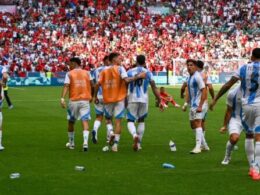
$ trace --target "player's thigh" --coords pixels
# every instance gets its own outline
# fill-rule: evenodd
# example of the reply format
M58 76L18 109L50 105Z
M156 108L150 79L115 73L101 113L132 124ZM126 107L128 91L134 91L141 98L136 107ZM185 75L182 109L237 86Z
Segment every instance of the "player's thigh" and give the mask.
M255 125L254 123L255 129L255 133L259 134L260 132L260 104L259 104L255 106Z
M116 119L120 119L124 118L125 114L125 100L123 100L121 101L116 103L114 109L114 116Z
M148 103L139 103L138 114L138 120L143 120L147 117L148 113Z
M230 136L232 134L236 134L240 135L243 129L242 122L240 119L237 119L232 117L229 122L228 131Z
M80 101L78 105L79 109L79 116L80 120L85 121L87 121L91 119L90 112L90 105L89 101Z
M75 122L77 119L79 115L78 101L69 101L68 105L67 114L67 119L71 122Z
M94 105L95 109L96 116L97 115L103 115L104 113L104 104L103 103L99 103Z
M254 133L255 123L255 110L254 106L250 105L243 105L242 108L242 123L245 130L247 134L251 134Z
M139 104L134 102L135 103L128 103L127 108L127 114L126 116L128 120L135 121L138 119L138 108Z
M107 119L111 119L113 116L115 105L115 103L111 103L109 104L105 104L104 106L104 110L105 116Z

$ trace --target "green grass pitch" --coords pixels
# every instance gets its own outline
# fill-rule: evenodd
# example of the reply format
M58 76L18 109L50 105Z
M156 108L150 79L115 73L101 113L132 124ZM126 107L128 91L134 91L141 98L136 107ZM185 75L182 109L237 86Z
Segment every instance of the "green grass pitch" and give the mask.
M211 151L192 156L189 152L194 146L194 136L189 126L188 112L184 113L179 109L175 109L171 105L164 113L154 107L154 96L150 97L149 115L146 122L146 129L143 141L143 150L139 152L132 151L132 139L127 131L125 119L123 125L123 131L120 142L118 153L103 152L102 148L105 144L105 128L104 123L99 131L99 142L96 146L89 142L89 152L82 153L82 131L79 121L76 127L76 148L72 151L65 148L65 143L67 142L66 111L60 107L59 100L62 87L30 87L26 88L10 88L9 93L14 105L14 110L8 110L5 103L3 110L4 122L3 144L7 149L0 153L0 195L19 194L126 194L232 194L260 194L260 182L253 182L247 174L248 166L244 149L244 133L239 143L239 150L233 153L231 164L225 167L220 164L224 156L225 145L229 135L221 135L218 131L222 124L225 108L225 97L220 100L214 112L208 112L206 137ZM179 104L183 104L179 97L179 89L171 88L167 91L172 93ZM172 139L176 144L178 152L170 152L168 143ZM176 169L165 169L161 167L164 162L175 164ZM9 175L14 172L19 172L22 176L18 179L10 180ZM77 165L85 166L86 170L82 172L78 172L73 169ZM92 119L90 123L92 128L94 118L94 112L92 112Z

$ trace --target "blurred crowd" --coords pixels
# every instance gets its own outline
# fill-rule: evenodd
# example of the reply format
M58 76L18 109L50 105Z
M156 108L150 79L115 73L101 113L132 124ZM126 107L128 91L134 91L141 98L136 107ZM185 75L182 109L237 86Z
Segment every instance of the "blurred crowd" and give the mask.
M185 67L183 63L175 63L176 60L190 58L211 60L215 63L208 63L211 69L217 74L222 71L233 70L239 65L235 63L217 63L227 59L237 59L248 58L253 48L260 47L260 3L255 0L170 0L93 0L15 0L17 7L16 14L0 13L0 55L1 63L9 67L10 73L17 76L24 77L28 71L36 71L41 72L48 71L55 72L68 70L67 62L71 56L79 56L82 60L85 69L90 70L100 65L104 56L113 51L120 52L124 59L124 65L127 69L131 67L137 54L144 54L147 58L147 66L150 70L158 72L167 70L174 71L176 75L181 75ZM164 6L170 8L170 13L165 15L150 13L148 6Z

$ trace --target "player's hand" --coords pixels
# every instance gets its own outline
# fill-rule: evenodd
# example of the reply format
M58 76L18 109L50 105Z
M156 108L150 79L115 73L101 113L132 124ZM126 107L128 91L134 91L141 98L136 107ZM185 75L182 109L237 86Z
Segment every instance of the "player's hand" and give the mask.
M187 103L186 101L182 107L182 111L185 112L186 112L188 104Z
M142 72L137 75L137 79L145 79L146 77L146 72Z
M216 106L216 101L214 100L210 103L210 107L209 107L212 112L214 109L215 104Z
M162 101L158 101L160 102L159 105L159 109L162 113L164 111L164 107L162 103Z
M202 106L198 106L197 111L198 113L202 112Z
M66 108L66 103L64 98L61 98L61 102L59 103L61 103L61 107L64 108Z
M227 131L227 127L226 126L222 126L224 127L221 127L219 131L221 132L219 133L225 133Z
M99 102L98 98L94 98L94 102L95 104L99 104Z

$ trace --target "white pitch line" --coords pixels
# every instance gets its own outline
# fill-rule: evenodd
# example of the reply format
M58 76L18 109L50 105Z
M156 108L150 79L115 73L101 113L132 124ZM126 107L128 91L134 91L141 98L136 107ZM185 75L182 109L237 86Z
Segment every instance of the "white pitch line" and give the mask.
M23 88L11 87L8 88L19 90L24 90L22 91L26 90Z

